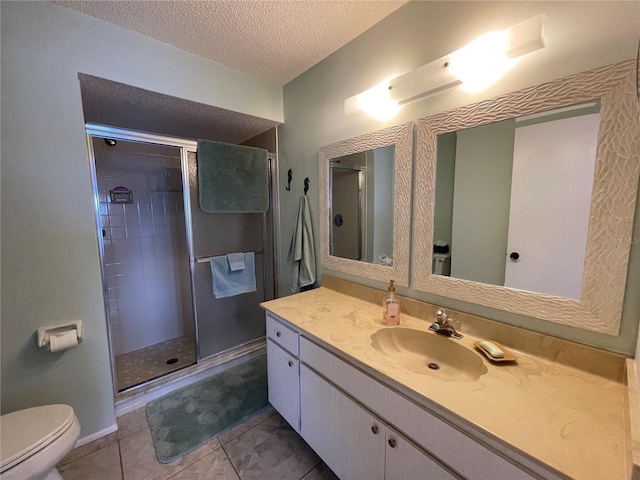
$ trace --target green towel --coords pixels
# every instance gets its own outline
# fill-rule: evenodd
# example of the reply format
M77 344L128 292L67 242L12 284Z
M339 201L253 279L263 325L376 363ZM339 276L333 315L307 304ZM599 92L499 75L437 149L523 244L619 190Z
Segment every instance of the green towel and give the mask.
M315 283L316 275L316 264L311 215L306 195L301 195L298 213L289 252L288 260L292 265L292 278L291 291L294 293L298 292L300 288L310 286Z
M261 213L266 211L269 206L268 165L267 151L263 149L208 141L198 140L197 162L199 191L199 201L201 210L208 213Z

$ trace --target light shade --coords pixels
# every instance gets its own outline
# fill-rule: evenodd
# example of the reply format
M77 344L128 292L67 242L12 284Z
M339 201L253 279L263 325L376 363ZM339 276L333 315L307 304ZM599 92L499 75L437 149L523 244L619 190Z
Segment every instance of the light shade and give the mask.
M381 121L386 121L392 118L396 115L400 108L399 104L390 97L389 92L389 81L387 80L351 98L345 100L345 114L350 116L365 112L371 116Z
M450 56L448 55L422 66L412 71L391 79L389 83L391 98L400 104L404 104L425 96L431 95L456 86L462 83L457 77L452 74L449 67L450 63Z
M508 72L518 61L519 57L545 47L542 33L545 14L540 14L506 29L485 34L458 50L409 72L386 81L366 91L345 100L345 114L350 115L366 112L375 118L387 120L393 117L401 105L445 90L460 85L467 91L481 91L494 83Z

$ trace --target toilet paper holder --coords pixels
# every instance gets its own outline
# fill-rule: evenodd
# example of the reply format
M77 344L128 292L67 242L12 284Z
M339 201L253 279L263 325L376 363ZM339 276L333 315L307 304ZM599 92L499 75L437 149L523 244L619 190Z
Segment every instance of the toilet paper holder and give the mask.
M76 320L76 321L61 325L37 328L37 344L40 349L50 349L50 339L52 335L56 335L75 330L79 344L82 340L82 320Z

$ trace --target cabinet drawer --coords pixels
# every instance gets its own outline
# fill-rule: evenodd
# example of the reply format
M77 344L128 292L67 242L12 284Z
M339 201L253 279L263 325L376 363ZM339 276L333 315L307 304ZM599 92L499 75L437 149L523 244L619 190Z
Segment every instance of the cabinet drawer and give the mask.
M292 329L286 326L270 314L266 313L266 336L283 348L294 355L298 356L299 350L298 333Z
M467 478L490 478L494 480L530 480L534 478L511 462L495 453L429 412L365 374L361 372L327 351L302 337L300 344L300 360L318 372L414 441L418 445Z

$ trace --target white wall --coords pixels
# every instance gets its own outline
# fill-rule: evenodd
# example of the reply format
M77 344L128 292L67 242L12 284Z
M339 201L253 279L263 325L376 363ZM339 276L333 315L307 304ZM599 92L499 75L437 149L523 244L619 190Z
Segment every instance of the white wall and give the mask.
M640 2L521 2L517 1L487 2L410 2L284 87L285 124L279 128L279 158L282 184L286 185L286 171L292 167L297 178L309 177L312 182L308 193L317 241L318 232L318 148L334 142L402 123L561 77L635 57L640 29ZM491 30L504 28L541 13L546 15L544 31L547 48L526 57L499 82L485 92L473 94L454 89L405 105L393 121L379 122L365 115L350 117L344 116L344 100L373 86L387 78L407 72L458 49L476 37ZM398 289L401 294L542 332L630 354L635 350L640 306L640 245L633 245L620 336L611 337L418 292L410 289ZM292 234L297 204L290 192L281 192L281 231L285 253ZM286 255L281 256L280 292L287 292L291 281L290 268L286 263ZM377 288L387 289L382 283L329 271L323 271ZM640 236L638 225L633 234Z
M2 190L2 253L1 407L3 413L26 407L56 402L70 404L75 410L82 425L82 437L110 427L115 423L99 259L78 75L78 71L150 90L277 121L282 121L282 93L279 87L140 35L47 2L2 2L1 12ZM78 348L55 354L39 352L34 344L34 332L39 327L77 319L84 320L85 338Z

